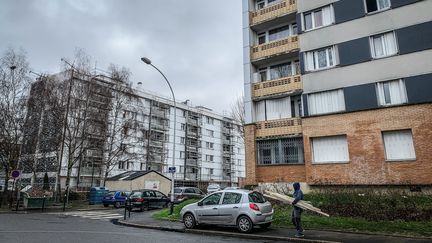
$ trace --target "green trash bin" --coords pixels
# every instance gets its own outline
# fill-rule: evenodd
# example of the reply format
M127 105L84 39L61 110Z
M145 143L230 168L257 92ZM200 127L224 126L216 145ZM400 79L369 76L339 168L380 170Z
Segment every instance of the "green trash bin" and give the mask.
M31 197L27 194L29 193L24 193L23 198L23 200L24 208L28 209L41 208L44 206L45 207L52 205L53 201L54 200L50 197ZM45 199L45 204L44 202Z

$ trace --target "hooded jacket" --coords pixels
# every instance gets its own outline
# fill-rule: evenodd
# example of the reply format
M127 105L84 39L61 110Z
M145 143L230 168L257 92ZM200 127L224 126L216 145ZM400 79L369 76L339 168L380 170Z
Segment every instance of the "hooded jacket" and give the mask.
M302 209L294 205L297 203L297 202L304 199L304 196L302 190L300 188L300 184L297 182L296 181L293 185L294 191L293 195L294 201L291 203L293 204L295 209L297 210L301 210L302 212Z

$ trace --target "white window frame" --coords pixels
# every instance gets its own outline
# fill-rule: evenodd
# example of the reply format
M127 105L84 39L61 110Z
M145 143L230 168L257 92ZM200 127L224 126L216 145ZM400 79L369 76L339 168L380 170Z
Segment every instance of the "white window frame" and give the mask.
M366 0L362 1L364 2L365 13L368 14L374 14L380 12L385 11L391 8L391 0L386 0L388 1L388 5L390 6L383 8L381 8L380 10L378 2L380 0L375 0L377 4L377 10L370 12L368 12Z
M399 53L399 49L397 40L396 35L394 31L390 31L388 32L381 33L371 36L370 36L369 40L371 55L373 59L378 59L393 56L398 54ZM380 43L382 47L384 54L380 56L376 56L375 52L376 48L374 40L376 37L380 37ZM385 39L386 34L388 37L390 33L393 39L394 40L390 40L394 46L395 49L394 52L390 53L390 50L387 42Z
M316 71L328 69L335 67L338 63L337 51L337 47L335 46L331 46L323 48L322 48L310 51L308 51L304 53L305 66L305 71L312 72L312 71ZM326 64L328 64L324 67L319 68L319 58L318 53L324 50L326 54ZM330 54L332 57L332 64L330 64Z
M389 81L379 82L376 85L376 89L378 102L379 106L390 106L404 104L408 102L408 98L407 96L405 84L402 78L397 80L393 80ZM388 104L386 101L385 92L386 94L385 86L383 86L387 83L395 85L396 81L398 87L393 89L389 88L388 93L389 91L390 101ZM397 98L399 98L400 102L396 101ZM393 93L395 92L399 92L397 94Z
M332 90L313 93L308 94L307 104L308 106L309 115L316 115L329 114L333 113L342 112L346 110L346 108L343 89L335 89L337 90ZM332 99L332 101L337 101L337 107L341 108L333 110L327 111L318 111L318 107L316 104L312 104L312 100L311 96L320 94L322 95L325 93L329 94L331 93L336 95L337 96L333 96L327 97ZM326 104L322 102L317 102L319 103L327 106L323 108L329 108L331 104ZM312 106L313 105L315 106L314 110Z
M326 164L343 163L347 163L350 161L348 143L347 136L345 135L335 135L337 136L333 136L315 137L311 138L312 163L313 164ZM336 144L340 147L338 148L339 152L344 153L342 157L344 158L322 158L318 160L318 156L324 156L321 154L323 154L326 150L328 154L324 155L325 156L324 157L331 153L328 153L329 149L322 149L318 150L317 148L319 143L321 143L321 145L326 142L331 143L327 141L324 140L334 139L338 139L336 138L342 138L344 143L345 144ZM330 155L337 155L334 153ZM334 143L335 141L336 140L331 141Z
M386 161L403 161L416 160L416 156L414 142L412 133L412 129L407 129L403 130L383 131L382 136L384 148L384 155ZM406 136L404 137L410 139L403 141L400 140L401 136ZM396 146L396 148L389 149L390 145ZM405 157L404 158L402 154L405 153ZM398 139L400 141L394 141ZM405 152L404 149L408 149ZM399 138L398 135L399 132Z
M257 33L256 36L256 45L261 45L266 44L270 42L269 37L270 36L269 32L276 29L286 26L288 26L288 36L286 37L285 38L272 40L271 42L277 41L288 38L293 36L297 36L298 34L298 28L296 34L293 33L294 27L294 25L297 26L297 22L292 22L288 24L279 25L275 27L272 27L272 29L269 29L265 31ZM260 37L263 36L265 37L265 42L260 44L259 43L259 37Z
M302 12L301 18L302 26L301 26L303 31L306 32L314 30L328 26L333 25L335 22L335 16L333 6L332 4L328 5L303 13ZM321 26L315 26L315 13L319 11L321 11L323 14L323 9L327 7L329 7L330 11L329 13L330 15L330 23L326 24L323 23ZM312 27L310 29L306 29L306 23L305 16L309 14L311 14ZM322 19L322 22L324 22L324 19Z

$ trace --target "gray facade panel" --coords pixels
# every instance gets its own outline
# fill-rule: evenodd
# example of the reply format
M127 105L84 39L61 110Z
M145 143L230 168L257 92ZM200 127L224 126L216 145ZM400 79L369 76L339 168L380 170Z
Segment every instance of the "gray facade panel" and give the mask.
M420 0L391 0L391 7L394 8L395 8L403 6L417 2L422 1Z
M376 108L378 107L376 92L375 86L374 82L369 84L346 87L344 88L345 106L347 112L354 111L364 110Z
M432 49L432 21L424 23L403 28L395 30L399 47L399 54L405 54L423 50Z
M296 14L296 18L297 28L298 34L300 34L304 31L302 31L302 27L301 14L299 13Z
M371 57L369 43L369 37L365 37L363 38L357 39L350 41L345 42L338 44L339 61L339 65L341 66L345 66L359 63L364 62L371 60Z
M408 103L417 103L432 102L432 73L428 73L430 74L426 74L417 76L408 77L404 79L408 98Z
M304 56L303 52L300 52L299 55L300 71L301 74L304 74L305 72Z
M307 94L303 94L302 96L303 110L303 116L309 116L308 111L308 103Z
M334 3L333 8L334 6L335 20L336 24L352 20L363 17L365 16L364 1L362 0L341 0L339 1Z

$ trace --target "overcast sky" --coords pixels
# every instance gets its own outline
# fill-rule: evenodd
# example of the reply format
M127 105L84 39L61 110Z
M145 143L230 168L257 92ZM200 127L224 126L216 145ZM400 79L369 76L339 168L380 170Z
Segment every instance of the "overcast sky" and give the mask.
M151 59L154 65L160 68L171 82L178 101L190 99L193 105L203 105L220 113L230 110L230 106L243 92L242 51L241 0L28 0L0 0L0 50L2 54L8 47L25 48L32 70L41 73L55 73L60 71L62 57L72 58L76 48L83 48L97 63L97 68L106 70L110 62L129 68L132 73L131 81L135 84L140 81L144 89L154 91L170 98L170 91L158 72L140 61L140 57L145 56Z

